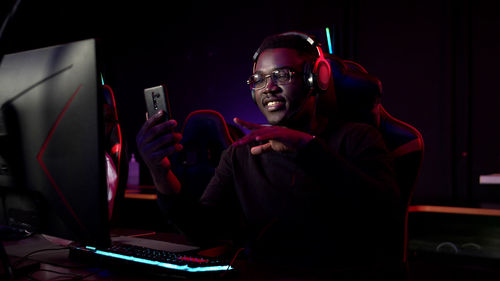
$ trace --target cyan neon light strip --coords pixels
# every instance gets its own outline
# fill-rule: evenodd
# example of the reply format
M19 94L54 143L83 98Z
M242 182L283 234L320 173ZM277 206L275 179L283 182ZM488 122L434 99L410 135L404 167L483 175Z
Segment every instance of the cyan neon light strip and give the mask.
M202 272L223 271L230 270L234 269L230 265L218 266L196 267L190 267L186 265L179 265L150 260L123 255L99 250L95 250L95 253L100 255L107 256L115 258L147 264L161 267L169 269L184 271L189 272ZM86 247L93 250L92 247Z
M331 54L333 54L333 45L331 40L330 31L330 30L327 26L325 30L328 44L329 52Z
M101 79L102 86L103 85L105 85L102 73L100 73Z

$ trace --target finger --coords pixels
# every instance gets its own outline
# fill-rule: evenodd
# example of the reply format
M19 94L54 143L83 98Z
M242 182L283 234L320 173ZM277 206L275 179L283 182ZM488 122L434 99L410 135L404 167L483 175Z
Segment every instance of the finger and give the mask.
M300 132L296 132L285 129L278 129L276 130L264 131L256 137L256 140L259 141L276 140L289 145L296 145L301 146L307 144L313 137L308 134Z
M256 141L265 141L273 139L284 140L288 139L290 137L288 133L281 128L273 126L269 126L271 127L263 127L260 129L251 132L251 133L253 137Z
M161 113L160 111L159 113L154 115L154 117L147 120L142 126L136 136L136 140L139 141L139 139L144 138L149 134L152 132L156 132L152 129L159 125L172 126L176 127L177 123L175 120L170 120L162 124Z
M238 125L244 127L251 130L257 129L262 127L262 125L257 124L245 121L236 117L232 120Z
M272 150L272 146L271 143L265 143L265 144L252 147L251 150L251 154L254 155L258 155L270 150Z
M155 165L161 165L164 160L165 162L164 158L166 158L179 151L183 149L183 147L181 144L177 144L173 146L164 147L155 151L150 152L148 153L149 157L146 157L151 161L148 161L152 163Z
M272 131L263 131L255 137L256 142L257 141L264 141L272 139L280 139L284 137L283 133L282 132Z
M262 138L259 136L268 134L268 132L271 132L276 129L276 127L270 126L262 126L257 129L251 131L246 135L236 142L236 145L240 145L250 143L248 142L258 141L262 139L265 140L269 138Z
M292 151L293 151L296 149L288 146L282 142L274 140L270 140L269 143L271 144L272 150L279 152Z
M162 147L168 147L177 145L181 140L183 136L179 133L172 133L160 137L151 142L151 146L150 147L152 151L158 150Z
M145 123L143 125L140 131L146 131L148 130L160 122L165 113L163 113L165 112L161 110L155 114L147 119Z
M236 140L235 145L241 145L246 144L257 140L255 139L261 134L261 130L263 129L256 129L258 130L251 131L246 135L237 141Z
M153 140L149 142L142 142L138 143L139 151L144 158L151 158L152 154L162 150L169 147L179 145L180 140L182 139L182 135L178 133L171 133L173 134L168 134Z
M248 136L245 136L238 140L233 143L233 145L238 146L246 144L250 142L254 141L254 137L253 139L252 137L247 135Z
M171 163L168 157L165 157L161 160L160 165L166 170L170 170L171 166Z
M152 127L149 130L145 131L142 137L142 141L145 142L149 142L153 140L158 138L163 135L171 134L174 129L176 128L177 124L176 120L172 119L165 122Z

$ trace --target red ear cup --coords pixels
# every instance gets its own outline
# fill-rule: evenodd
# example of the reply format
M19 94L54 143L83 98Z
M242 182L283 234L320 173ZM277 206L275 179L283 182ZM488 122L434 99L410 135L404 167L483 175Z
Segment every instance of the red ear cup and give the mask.
M306 63L304 66L304 81L307 86L316 90L322 93L326 91L329 85L331 74L331 70L330 65L327 60L323 57L322 52L318 49L320 56L311 63Z
M317 88L322 91L326 91L329 85L329 83L331 75L331 69L329 64L323 57L322 60L318 59L315 73L316 83Z

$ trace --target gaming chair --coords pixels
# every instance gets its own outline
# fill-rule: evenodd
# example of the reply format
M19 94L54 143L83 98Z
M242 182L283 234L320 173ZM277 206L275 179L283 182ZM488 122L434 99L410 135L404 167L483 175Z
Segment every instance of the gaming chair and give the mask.
M233 143L234 138L243 135L238 132L234 133L237 128L229 128L224 118L219 112L212 110L197 110L190 113L186 118L181 129L183 137L181 141L183 147L182 151L173 154L170 158L172 170L177 176L188 196L194 199L199 199L214 173L220 159L223 150Z
M104 120L105 136L106 176L107 180L108 192L109 218L114 222L119 220L120 213L119 211L121 207L125 192L128 170L128 158L125 152L127 151L127 145L124 139L120 124L117 107L116 106L115 95L112 89L109 85L102 85L102 92L104 96L103 122Z
M381 103L381 97L382 89L380 80L366 71L361 65L355 62L344 60L332 55L327 55L332 68L332 72L335 88L336 104L339 114L348 120L370 124L379 129L394 160L394 167L402 201L401 207L404 221L404 228L402 232L403 249L402 256L403 262L407 261L407 244L408 236L407 231L408 209L422 164L424 151L424 142L421 134L416 128L390 115Z

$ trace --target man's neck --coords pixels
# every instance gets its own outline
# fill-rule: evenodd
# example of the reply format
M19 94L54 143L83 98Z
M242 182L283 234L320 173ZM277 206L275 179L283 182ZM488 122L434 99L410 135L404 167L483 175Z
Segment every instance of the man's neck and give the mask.
M327 124L327 119L318 117L316 113L317 96L310 96L305 102L301 110L295 114L292 118L283 124L286 127L308 133L308 134L315 135L319 134L325 128Z

